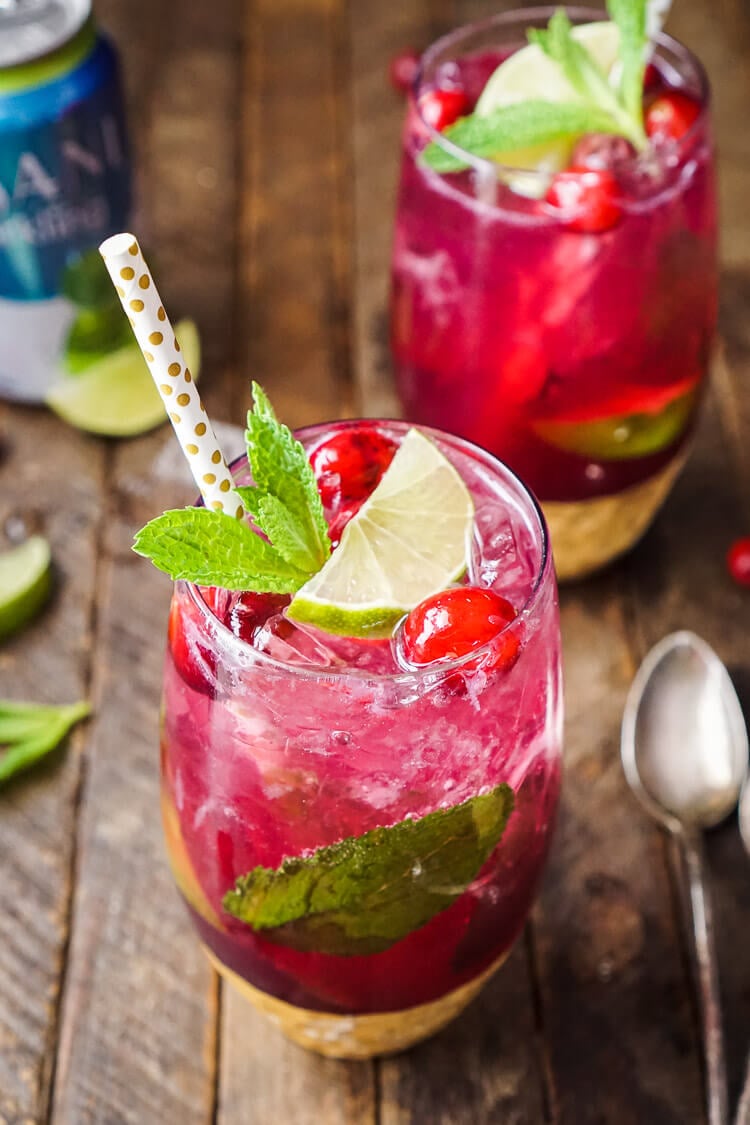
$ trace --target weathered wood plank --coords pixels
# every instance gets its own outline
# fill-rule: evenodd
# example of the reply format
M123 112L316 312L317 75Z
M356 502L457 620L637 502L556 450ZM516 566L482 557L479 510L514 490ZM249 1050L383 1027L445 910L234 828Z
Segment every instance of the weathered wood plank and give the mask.
M357 412L367 416L396 417L399 410L393 384L389 344L388 301L391 247L400 151L400 135L405 106L403 98L389 87L388 64L393 55L408 47L421 50L456 23L452 0L416 0L402 4L373 4L363 0L351 0L350 10L352 115L351 126L354 214L353 338Z
M730 456L731 446L721 428L714 403L710 402L692 458L662 518L642 545L632 579L640 652L644 651L663 635L678 628L689 628L706 638L734 673L746 707L748 703L747 637L750 626L750 598L732 584L723 564L727 543L743 509L736 461ZM733 819L725 828L708 835L709 885L715 902L718 950L727 1040L728 1067L732 1093L738 1093L744 1064L750 988L750 966L746 958L737 956L741 936L750 924L747 863ZM746 506L750 481L745 476L741 481Z
M750 626L750 597L731 583L724 566L725 551L733 539L750 531L750 467L746 437L750 416L750 339L747 332L747 296L750 291L750 223L747 216L748 170L748 138L737 124L750 95L750 70L746 64L750 33L750 10L738 0L694 0L689 4L673 6L669 30L697 51L714 86L712 106L718 143L723 278L720 313L721 353L714 367L713 393L693 456L662 519L645 542L639 557L634 594L641 651L674 628L691 628L706 638L730 667L746 710L750 714L747 637ZM714 898L731 1098L738 1096L743 1073L750 1002L750 968L746 957L736 955L750 922L747 864L733 819L708 837L709 886Z
M46 1114L58 1014L60 980L68 931L77 804L87 728L76 731L66 749L0 791L0 1094L0 1123L43 1120ZM3 550L9 545L6 536L38 531L51 541L55 566L55 593L51 605L34 624L0 647L0 696L65 704L89 696L94 573L103 463L101 448L40 411L4 408L0 408L0 482L0 535Z
M505 965L467 1010L441 1033L402 1056L381 1060L381 1125L465 1125L470 1122L474 1125L540 1125L549 1118L537 1041L526 942L521 939Z
M259 0L248 8L244 26L246 59L242 101L242 182L238 330L242 372L263 382L282 418L293 426L343 415L349 409L348 301L348 153L345 133L346 93L342 37L344 5L337 0L306 0L280 5L270 0ZM349 1064L319 1059L288 1042L241 998L223 988L218 1124L277 1121L374 1124L375 1100L372 1063Z
M339 417L348 408L350 375L348 291L349 287L348 232L349 185L343 21L344 0L287 0L257 0L245 8L244 26L245 78L241 114L242 196L239 221L238 353L244 389L254 377L269 391L279 414L292 426Z
M189 501L194 489L170 478L174 437L167 429L113 449L106 488L106 532L97 586L97 716L82 812L74 922L66 984L53 1116L54 1122L209 1122L215 1103L218 986L197 945L165 863L158 808L158 702L170 583L129 552L134 530L158 511ZM222 0L208 8L163 5L140 24L132 5L111 0L104 15L120 35L143 185L146 242L170 314L194 314L203 333L205 395L216 415L231 415L233 351L231 305L234 277L234 247L236 134L226 124L234 119L238 85L234 0ZM134 26L149 30L136 39Z
M621 569L564 592L562 613L567 707L565 769L560 823L535 920L543 1024L554 1087L555 1120L564 1125L624 1125L645 1120L656 1125L685 1125L702 1121L699 1058L687 988L681 943L662 839L628 791L619 761L619 731L624 697L636 667L626 635Z

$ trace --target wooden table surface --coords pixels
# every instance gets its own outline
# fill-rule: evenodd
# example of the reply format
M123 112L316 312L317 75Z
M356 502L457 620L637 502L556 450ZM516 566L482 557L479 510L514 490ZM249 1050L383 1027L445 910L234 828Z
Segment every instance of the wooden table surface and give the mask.
M65 702L88 696L96 714L53 759L0 794L0 1123L136 1125L406 1125L561 1122L570 1125L690 1125L704 1121L699 1035L681 909L678 857L630 798L618 762L619 724L625 692L640 658L653 641L679 626L700 631L730 665L741 690L750 684L750 598L726 578L722 559L731 537L750 530L750 172L749 0L677 0L669 27L699 52L713 80L721 157L723 244L722 334L724 345L695 453L656 527L630 558L595 580L565 590L562 597L568 710L564 801L551 862L534 916L509 963L463 1017L433 1040L398 1058L364 1064L323 1061L290 1044L218 982L199 950L165 864L157 802L157 715L169 582L129 551L134 530L151 516L190 497L169 430L112 444L78 434L42 411L1 408L0 529L40 528L53 542L58 576L55 604L35 625L0 650L1 695ZM387 59L406 44L424 46L442 30L498 9L498 0L182 0L100 0L98 17L122 48L141 189L142 231L169 309L196 316L205 341L204 395L213 418L241 422L252 375L264 383L283 418L293 426L334 416L394 412L386 326L387 273L401 104L386 82ZM717 923L732 1094L737 1096L750 1029L750 870L732 823L712 834L708 847Z

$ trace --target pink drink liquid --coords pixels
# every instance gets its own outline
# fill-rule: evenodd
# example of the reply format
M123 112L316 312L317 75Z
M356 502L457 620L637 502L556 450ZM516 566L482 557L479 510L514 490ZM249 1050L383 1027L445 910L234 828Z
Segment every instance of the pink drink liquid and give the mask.
M656 474L676 456L687 439L701 397L716 319L716 228L712 149L707 116L705 79L696 61L673 41L659 53L649 99L670 87L682 89L703 107L698 120L682 141L667 142L636 158L627 156L614 165L622 216L612 228L595 234L571 230L544 200L524 198L490 173L489 183L474 170L445 176L425 168L417 159L428 138L413 101L406 121L392 273L392 349L405 415L417 422L450 429L490 450L512 467L543 501L574 501L617 492ZM425 86L460 83L473 105L494 69L510 50L488 50L434 64Z
M203 941L220 961L258 989L303 1008L357 1014L398 1010L438 998L477 976L500 958L523 927L546 853L558 798L561 710L556 587L537 510L517 481L490 458L457 440L444 437L437 442L462 475L474 499L477 519L469 581L500 591L521 614L513 624L522 640L520 655L510 670L490 674L456 666L405 673L398 665L392 642L332 637L275 615L247 644L225 627L242 596L221 591L209 593L216 617L184 582L176 586L172 614L180 623L165 661L162 756L165 826L172 865ZM273 941L222 910L222 898L239 877L259 865L276 868L286 857L308 855L324 845L458 804L505 782L515 791L515 805L502 840L469 888L449 907L381 953L347 956L293 949ZM320 426L303 434L308 451L335 431ZM406 428L389 422L379 429L398 440Z

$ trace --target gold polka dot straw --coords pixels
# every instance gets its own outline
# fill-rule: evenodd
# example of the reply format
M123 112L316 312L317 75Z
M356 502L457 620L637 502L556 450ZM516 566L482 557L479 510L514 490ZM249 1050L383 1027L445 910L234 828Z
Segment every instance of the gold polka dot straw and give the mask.
M136 238L131 233L121 233L108 238L99 249L161 397L206 506L238 518L245 514L239 495L234 490L231 475L181 351Z

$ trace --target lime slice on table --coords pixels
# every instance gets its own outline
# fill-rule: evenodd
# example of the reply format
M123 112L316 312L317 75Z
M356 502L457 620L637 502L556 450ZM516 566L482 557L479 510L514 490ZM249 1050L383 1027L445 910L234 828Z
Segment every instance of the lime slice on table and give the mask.
M52 387L47 396L47 403L55 413L72 425L88 432L110 437L128 437L143 433L166 421L166 410L137 344L132 343L98 361L79 374L65 378ZM198 331L193 321L183 320L176 325L175 332L185 359L194 379L198 378L200 361L200 345Z
M647 456L661 451L674 443L684 431L690 419L698 392L694 389L677 397L660 410L652 412L639 412L591 420L542 420L532 423L533 431L547 443L564 451L599 460L624 460Z
M290 618L317 626L327 632L360 637L387 637L399 619L427 596L447 587L465 572L475 509L470 495L458 472L431 441L414 428L408 432L380 483L344 530L341 540L321 570L297 592L287 612Z
M16 547L0 555L0 638L6 637L19 629L35 616L47 600L51 587L51 555L48 542L40 536L33 536Z
M554 102L580 101L579 96L566 78L561 67L536 44L530 44L514 53L498 66L487 82L475 108L475 114L483 118L505 106L525 100L542 100ZM497 155L497 161L510 167L550 175L562 170L569 164L574 142L570 138ZM610 75L618 59L619 31L614 23L607 20L576 26L571 33L589 52L605 74ZM538 176L509 175L503 178L519 193L533 197L544 194L547 184L540 184Z

